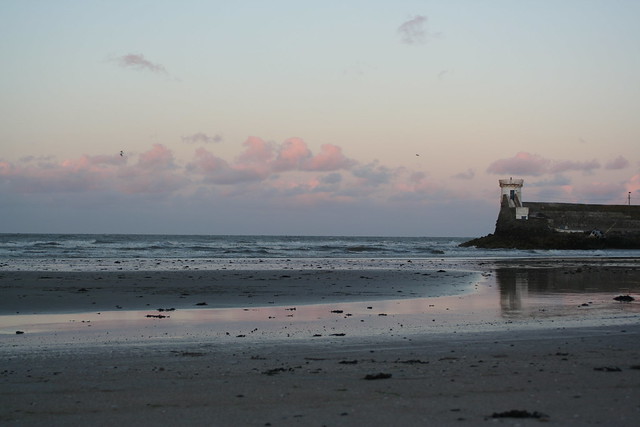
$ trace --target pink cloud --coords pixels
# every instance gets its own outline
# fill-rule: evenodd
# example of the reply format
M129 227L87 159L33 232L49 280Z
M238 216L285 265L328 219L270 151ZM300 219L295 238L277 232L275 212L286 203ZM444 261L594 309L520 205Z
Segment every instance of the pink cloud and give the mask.
M191 163L187 166L190 170L201 173L205 174L212 173L219 170L224 170L229 168L228 162L223 159L216 156L207 150L203 148L198 148L195 153L195 162Z
M245 150L238 158L239 163L266 163L271 161L274 156L273 144L268 143L258 137L250 136L243 144Z
M26 192L76 192L102 190L109 188L113 176L116 170L126 164L126 159L118 155L99 155L95 156L83 155L78 158L64 160L58 163L54 162L14 169L14 177L17 181L19 188Z
M618 170L627 168L629 165L629 161L625 158L622 156L618 156L618 157L609 162L605 165L605 168L609 170Z
M274 172L292 171L296 170L305 171L334 171L342 169L349 169L358 163L346 157L342 152L341 148L332 144L323 144L318 154L314 155L303 140L300 138L290 138L279 147L276 159L271 163L271 167Z
M130 194L135 193L167 193L183 187L189 181L177 171L171 151L157 143L148 151L140 155L137 163L131 166L127 165L127 158L119 155L83 155L78 158L41 164L18 167L5 162L0 165L0 170L15 191L26 193L74 193L90 191L117 192Z
M0 176L10 176L14 174L16 168L12 163L4 161L0 161Z
M540 156L525 152L520 152L513 156L515 157L497 160L488 167L487 172L497 174L509 174L521 176L539 176L546 172L551 161Z
M215 155L203 148L200 148L195 152L195 161L187 165L187 170L191 172L202 174L206 182L215 184L228 185L265 180L267 173L263 169L247 166L230 165L227 161Z
M281 145L276 158L272 165L273 171L281 171L296 170L300 168L301 164L312 157L312 154L304 141L299 138L290 138Z
M323 145L318 154L314 155L303 140L299 138L291 138L278 145L267 142L257 137L250 137L243 143L244 151L231 163L202 148L196 150L195 160L187 165L187 170L194 174L202 174L206 182L226 185L254 181L263 181L269 178L274 178L281 174L288 176L295 181L297 179L290 174L294 172L327 172L350 168L356 165L355 161L346 157L340 147L330 144Z
M180 172L166 169L160 169L142 168L137 165L124 168L113 178L113 186L119 191L128 194L168 194L184 188L190 183L189 179Z
M114 184L118 190L128 194L153 194L170 193L182 188L188 184L188 179L184 177L175 162L173 152L162 144L154 144L151 149L140 154L136 164L119 169L113 178Z
M80 158L65 160L61 163L62 168L69 170L79 171L81 170L97 172L109 168L109 166L118 166L126 164L126 159L119 155L99 155L95 156L83 155Z
M138 155L126 157L119 154L105 155L86 155L58 162L36 163L31 161L22 163L0 162L0 178L4 190L23 192L77 193L90 191L108 194L137 194L168 195L182 189L184 194L194 193L200 189L210 189L223 197L265 197L269 194L282 200L304 199L306 195L322 194L325 199L343 200L372 199L383 200L393 195L400 189L406 193L424 194L431 191L431 184L419 173L411 176L407 170L391 169L376 162L366 165L361 165L344 155L341 147L325 143L315 155L301 138L291 138L279 145L253 136L244 141L242 153L233 161L228 161L201 147L195 150L193 159L186 164L179 164L169 148L161 144L155 144ZM321 200L320 196L307 196L309 200Z
M66 160L59 163L52 163L44 165L28 166L17 166L8 162L0 162L0 175L15 191L25 193L68 192L80 192L105 189L109 186L111 171L116 167L108 164L107 157L102 158L84 155L77 159Z
M154 144L151 150L140 154L138 161L139 166L146 169L150 168L157 169L169 169L174 167L174 157L172 152L162 144Z
M325 144L321 146L321 151L315 156L307 160L303 166L303 170L316 171L333 171L343 169L348 169L355 165L355 161L351 160L344 156L340 147L330 144Z

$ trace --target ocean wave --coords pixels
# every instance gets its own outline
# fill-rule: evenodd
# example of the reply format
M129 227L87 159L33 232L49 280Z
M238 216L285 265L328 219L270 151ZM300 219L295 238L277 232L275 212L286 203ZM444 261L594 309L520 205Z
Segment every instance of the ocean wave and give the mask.
M342 250L343 248L343 246L328 245L320 245L318 248L321 250L333 251L336 250Z
M257 254L262 255L267 255L272 254L272 252L266 249L262 248L263 249L228 249L223 251L224 254L246 255L253 255Z
M107 239L96 239L91 243L94 245L103 245L114 244L119 243L115 240Z
M48 242L38 242L33 244L32 246L35 247L51 247L62 246L62 244L58 242L52 241Z
M380 247L361 245L357 245L359 246L350 246L345 248L346 251L351 252L375 252L384 251L385 249Z
M165 242L165 243L151 245L141 249L158 250L164 250L173 248L175 245L169 242Z

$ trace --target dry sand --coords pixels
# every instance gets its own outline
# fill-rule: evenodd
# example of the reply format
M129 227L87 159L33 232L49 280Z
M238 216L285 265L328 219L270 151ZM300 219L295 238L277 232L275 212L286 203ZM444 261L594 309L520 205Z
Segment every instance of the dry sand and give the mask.
M328 425L536 425L541 421L559 425L636 425L640 412L640 311L637 300L623 304L612 299L620 293L639 295L640 271L635 260L561 260L502 262L469 262L452 267L414 261L411 265L353 270L315 271L320 269L254 269L179 271L43 271L33 272L1 271L0 332L0 423L4 425L158 425Z

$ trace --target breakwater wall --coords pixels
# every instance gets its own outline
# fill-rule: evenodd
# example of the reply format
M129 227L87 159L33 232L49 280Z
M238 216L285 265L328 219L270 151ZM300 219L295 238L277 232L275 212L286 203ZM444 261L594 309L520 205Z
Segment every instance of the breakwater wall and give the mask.
M594 249L603 248L640 249L640 206L529 202L522 203L521 207L528 208L528 217L517 216L516 207L510 205L508 197L502 196L501 205L494 233L465 243L462 245L489 248L554 249Z

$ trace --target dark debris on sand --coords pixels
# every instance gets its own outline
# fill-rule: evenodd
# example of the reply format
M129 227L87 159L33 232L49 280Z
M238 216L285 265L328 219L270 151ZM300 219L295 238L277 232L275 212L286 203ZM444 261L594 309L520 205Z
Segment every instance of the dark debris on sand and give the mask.
M607 366L603 367L595 367L594 369L595 371L610 372L619 372L623 371L618 367Z
M516 409L512 410L496 413L498 412L494 412L489 418L524 418L545 419L549 419L548 415L536 411L530 412L526 410L514 410Z
M379 373L375 374L368 374L363 378L366 380L373 380L384 379L388 379L392 377L392 374L386 373Z
M423 361L419 359L410 359L406 360L396 360L395 364L396 363L409 364L429 364L429 362L427 361Z
M280 368L276 368L265 371L262 372L262 374L270 376L275 375L279 373L286 372L292 372L293 370L293 368L288 368L278 367Z

